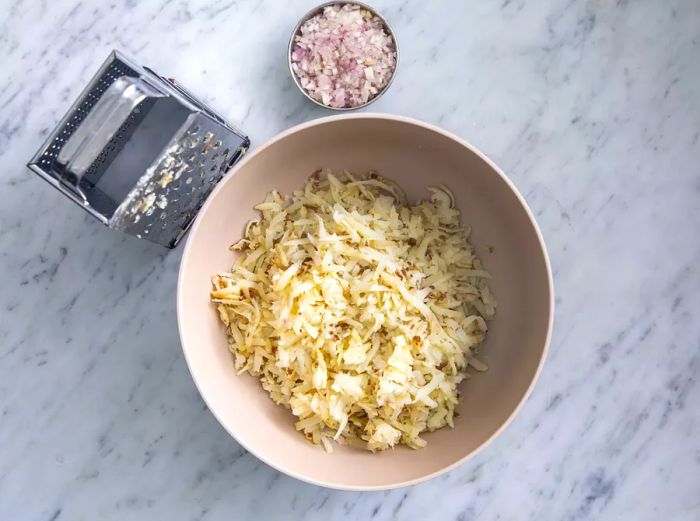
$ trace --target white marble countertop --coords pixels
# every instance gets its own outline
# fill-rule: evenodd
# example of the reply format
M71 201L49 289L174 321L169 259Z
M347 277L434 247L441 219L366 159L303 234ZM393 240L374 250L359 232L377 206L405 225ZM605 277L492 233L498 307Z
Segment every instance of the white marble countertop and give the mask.
M535 520L700 520L700 4L691 0L504 2L375 1L397 31L403 57L396 83L371 109L411 116L445 127L477 145L499 163L524 194L536 214L549 247L557 292L555 328L550 354L535 391L509 429L477 457L437 480L381 494L329 491L284 476L243 451L207 411L188 374L177 336L174 299L180 249L171 252L103 228L23 166L113 47L121 49L163 74L175 77L248 132L256 145L292 125L327 114L303 99L289 79L284 55L289 31L312 2L234 1L16 1L0 10L0 288L0 520L184 519L188 520L301 519L307 521L344 519Z

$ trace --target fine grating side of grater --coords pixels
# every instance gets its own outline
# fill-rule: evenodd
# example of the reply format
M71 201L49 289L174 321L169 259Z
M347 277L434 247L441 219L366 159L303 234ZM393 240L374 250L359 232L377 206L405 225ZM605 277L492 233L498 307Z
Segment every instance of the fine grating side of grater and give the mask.
M227 170L243 156L250 144L249 139L174 81L160 77L148 68L138 65L114 50L27 166L46 180L89 213L111 228L172 248L177 245L208 195Z

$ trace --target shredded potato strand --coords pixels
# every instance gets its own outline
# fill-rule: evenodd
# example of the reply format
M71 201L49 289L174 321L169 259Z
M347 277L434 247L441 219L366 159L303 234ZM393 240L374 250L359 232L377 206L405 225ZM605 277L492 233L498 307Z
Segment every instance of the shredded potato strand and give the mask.
M486 321L494 316L496 303L487 283L490 278L468 242L469 228L461 224L452 193L445 187L431 188L431 198L409 207L399 186L372 173L367 179L329 173L314 176L286 202L275 190L257 207L262 219L247 224L244 238L231 248L242 252L229 273L215 275L211 297L227 330L236 369L259 378L272 400L289 408L298 419L295 426L311 441L331 451L331 439L372 450L383 450L400 443L416 449L426 445L420 434L453 424L454 409L458 402L457 386L465 377L468 364L482 372L487 366L474 356L487 331Z

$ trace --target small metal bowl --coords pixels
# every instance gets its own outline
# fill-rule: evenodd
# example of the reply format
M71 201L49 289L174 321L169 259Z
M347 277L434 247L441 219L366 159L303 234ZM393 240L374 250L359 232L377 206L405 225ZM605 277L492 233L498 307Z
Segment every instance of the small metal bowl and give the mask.
M373 8L361 2L353 1L328 1L312 9L305 14L296 25L289 40L287 57L290 72L295 84L305 97L317 105L330 110L339 111L349 111L359 109L369 105L378 99L389 89L395 78L399 63L399 48L395 33L385 18ZM394 43L396 56L394 69L388 82L375 96L371 98L364 104L353 107L333 107L326 105L315 99L303 88L297 75L292 68L292 52L295 42L295 38L299 33L302 25L311 18L322 12L325 7L333 5L344 5L349 4L357 5L373 14L381 21L385 29L392 39Z

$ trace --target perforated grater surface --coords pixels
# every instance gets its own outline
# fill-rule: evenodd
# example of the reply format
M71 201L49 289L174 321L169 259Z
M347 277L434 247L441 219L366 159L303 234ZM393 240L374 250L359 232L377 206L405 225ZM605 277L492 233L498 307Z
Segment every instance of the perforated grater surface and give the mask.
M249 145L249 139L172 80L167 80L114 51L100 69L27 166L109 227L171 248L177 245L211 190L226 172L245 152Z

